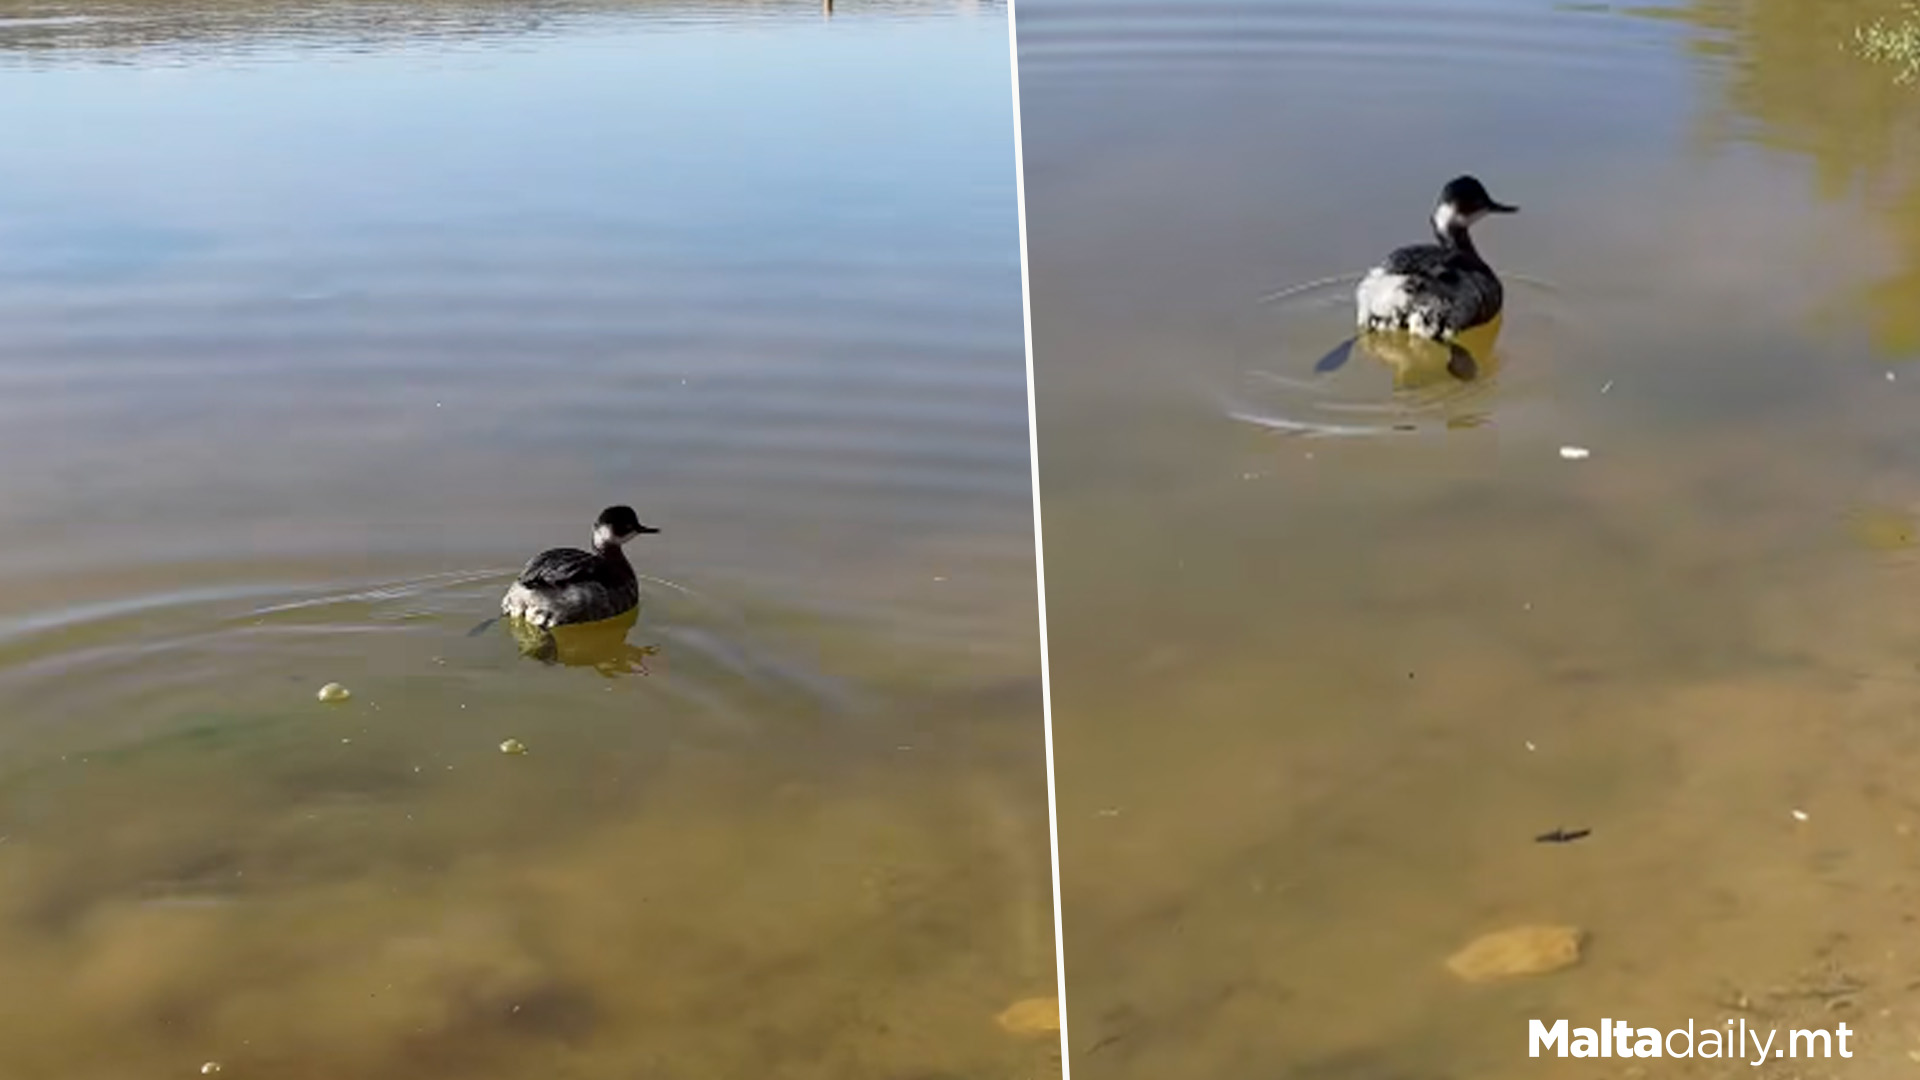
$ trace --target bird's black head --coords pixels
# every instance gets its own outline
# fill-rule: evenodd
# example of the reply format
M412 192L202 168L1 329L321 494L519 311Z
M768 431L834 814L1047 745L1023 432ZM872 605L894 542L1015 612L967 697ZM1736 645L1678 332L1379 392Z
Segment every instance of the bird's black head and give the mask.
M1443 228L1454 220L1468 225L1490 213L1515 213L1518 207L1502 203L1493 199L1481 181L1472 175L1463 175L1448 182L1441 191L1436 210L1436 223Z
M605 508L596 520L594 534L596 544L608 544L619 545L630 541L640 535L658 533L658 529L643 525L629 506L620 505Z

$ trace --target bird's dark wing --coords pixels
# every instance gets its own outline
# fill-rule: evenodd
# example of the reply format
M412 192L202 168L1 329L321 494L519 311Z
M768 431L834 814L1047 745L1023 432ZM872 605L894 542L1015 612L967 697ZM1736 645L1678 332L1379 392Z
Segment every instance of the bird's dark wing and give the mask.
M599 565L599 559L590 553L576 549L558 548L543 552L530 560L519 576L519 583L530 587L549 588L561 586L569 583L591 579Z
M1436 273L1448 262L1450 251L1438 245L1429 244L1403 247L1392 251L1382 263L1382 267L1387 273L1405 275L1426 275Z
M1503 302L1503 290L1498 278L1483 268L1469 268L1465 272L1456 264L1450 264L1432 279L1441 287L1437 290L1445 302L1447 324L1459 330L1485 322L1499 312Z
M1413 305L1426 311L1440 324L1457 330L1476 325L1489 319L1500 310L1503 299L1500 282L1482 262L1461 252L1434 245L1401 248L1392 253L1383 265L1388 272L1405 276Z

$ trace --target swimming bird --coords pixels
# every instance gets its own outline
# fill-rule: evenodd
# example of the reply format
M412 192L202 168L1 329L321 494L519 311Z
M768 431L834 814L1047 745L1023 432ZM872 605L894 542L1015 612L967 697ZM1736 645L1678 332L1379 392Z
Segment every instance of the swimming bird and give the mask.
M605 508L596 521L590 551L567 548L548 549L531 559L502 598L501 609L505 616L541 628L608 619L632 611L639 603L639 580L621 548L638 536L660 532L640 523L634 511L625 505Z
M1462 332L1490 323L1501 313L1504 297L1501 281L1474 245L1469 228L1488 215L1514 213L1518 208L1493 199L1481 181L1468 174L1449 181L1442 189L1431 218L1436 243L1398 248L1365 275L1355 290L1356 323L1361 333L1399 330L1421 338L1450 344ZM1330 371L1344 363L1354 342L1350 339L1316 364L1316 371ZM1455 349L1456 363L1470 372L1473 358Z
M1399 248L1368 273L1356 289L1357 325L1364 330L1404 330L1425 339L1444 340L1498 316L1504 301L1501 281L1473 244L1469 228L1490 213L1514 213L1519 208L1495 201L1476 177L1463 175L1445 184L1431 219L1437 243Z

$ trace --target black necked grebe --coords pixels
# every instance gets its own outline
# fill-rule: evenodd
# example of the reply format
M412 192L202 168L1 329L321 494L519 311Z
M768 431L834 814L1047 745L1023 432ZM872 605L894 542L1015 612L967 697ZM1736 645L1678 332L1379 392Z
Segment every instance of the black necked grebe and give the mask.
M1461 176L1444 185L1431 220L1437 243L1399 248L1364 276L1355 289L1356 321L1360 335L1397 331L1438 343L1450 354L1446 369L1462 381L1477 378L1479 363L1457 338L1464 332L1491 325L1502 311L1504 295L1501 281L1474 246L1469 227L1490 213L1515 213L1518 208L1495 201L1476 177ZM1330 373L1344 365L1358 342L1356 336L1341 343L1314 365L1317 372Z
M1402 330L1419 337L1442 341L1494 319L1502 311L1503 289L1500 280L1472 243L1469 227L1490 213L1515 213L1518 208L1495 201L1478 178L1463 175L1444 185L1431 220L1437 243L1399 248L1365 276L1356 289L1357 324L1362 331Z
M630 612L639 602L639 582L621 547L639 536L660 531L641 524L631 507L615 506L602 511L594 525L592 551L564 548L551 549L532 558L502 598L502 614L540 628L604 620Z

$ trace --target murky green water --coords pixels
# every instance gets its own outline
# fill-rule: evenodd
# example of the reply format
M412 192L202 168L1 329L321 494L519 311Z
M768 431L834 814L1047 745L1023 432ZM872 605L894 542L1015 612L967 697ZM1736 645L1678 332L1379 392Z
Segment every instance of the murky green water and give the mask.
M1903 539L1920 498L1915 396L1920 387L1920 96L1895 63L1857 48L1855 28L1907 17L1896 3L1765 0L1635 9L1493 0L1470 4L1171 3L1023 0L1018 11L1071 1044L1075 1077L1685 1075L1753 1070L1744 1063L1529 1060L1527 1019L1682 1026L1687 1020L1854 1027L1853 1061L1777 1064L1783 1075L1894 1075L1920 1046L1912 899L1920 885L1920 805L1910 795L1920 694L1919 567ZM1391 357L1367 357L1316 379L1314 361L1350 331L1351 282L1390 247L1419 240L1440 183L1469 170L1523 211L1476 230L1511 289L1488 379L1396 387ZM1477 934L1538 921L1579 925L1592 935L1578 968L1501 986L1465 986L1442 963ZM1533 841L1556 826L1593 832L1571 845Z
M1028 1077L1057 1071L1058 1048L1000 1030L997 1012L1054 986L1006 12L940 4L645 5L0 3L0 814L0 1075L21 1080L195 1075L209 1061L230 1077ZM566 641L551 665L527 658L504 627L467 637L530 553L585 541L598 508L621 501L664 532L634 552L648 592L637 626ZM353 692L341 705L314 697L331 680Z

